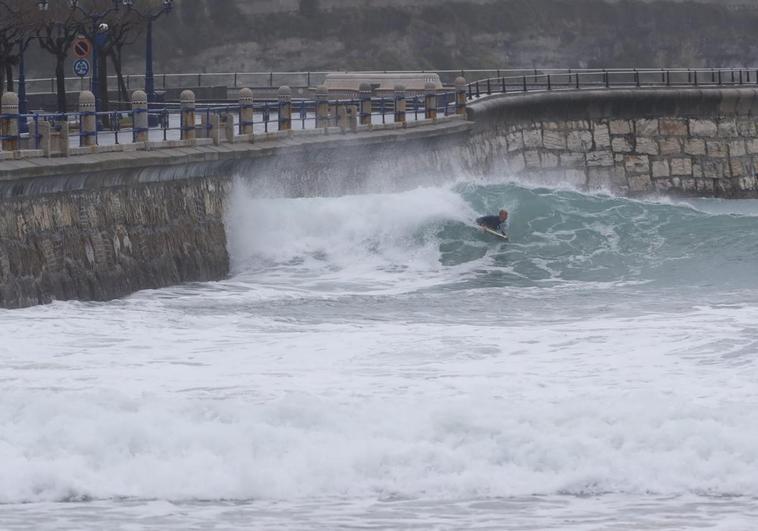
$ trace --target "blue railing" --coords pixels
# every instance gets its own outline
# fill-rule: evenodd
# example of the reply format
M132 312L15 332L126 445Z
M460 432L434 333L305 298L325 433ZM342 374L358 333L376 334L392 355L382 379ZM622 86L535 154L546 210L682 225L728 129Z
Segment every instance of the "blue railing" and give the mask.
M28 148L40 149L39 123L45 121L50 123L54 129L60 130L65 121L72 130L79 130L69 135L69 146L76 147L71 141L83 146L86 138L95 136L95 145L116 145L135 142L140 133L147 133L150 142L182 139L189 131L194 130L197 138L207 138L212 128L212 116L232 114L236 134L242 135L247 128L252 127L254 135L282 131L282 103L277 100L258 100L253 103L197 103L194 109L195 124L184 124L182 118L183 110L180 103L172 102L156 105L152 103L150 110L137 108L124 111L52 113L35 113L23 115L3 114L3 118L26 121L31 125L29 135L18 135L3 137L7 140L28 140ZM318 99L293 99L290 103L290 130L316 129ZM395 95L371 98L371 115L361 115L361 123L368 122L375 125L393 123L398 109ZM427 113L425 96L405 96L405 120L416 121L424 119ZM327 100L330 110L327 126L337 126L337 109L341 107L354 107L360 109L362 101L358 98L339 98ZM439 117L456 114L455 94L445 92L437 95L436 113ZM141 128L135 126L137 115L148 113L147 123L157 125ZM83 123L84 119L92 116L96 119L97 131L87 131ZM252 109L252 120L243 120L243 111Z

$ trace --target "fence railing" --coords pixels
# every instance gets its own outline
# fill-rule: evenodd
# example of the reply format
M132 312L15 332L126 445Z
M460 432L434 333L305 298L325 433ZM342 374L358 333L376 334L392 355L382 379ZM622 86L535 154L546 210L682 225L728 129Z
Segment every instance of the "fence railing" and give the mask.
M355 98L281 99L259 99L254 101L222 104L199 104L183 102L173 102L151 105L135 105L128 111L96 112L92 110L61 113L0 114L0 123L19 125L15 128L5 127L0 137L4 152L23 148L29 150L43 150L48 155L67 155L72 148L99 146L116 146L149 142L160 142L217 138L216 143L252 140L254 136L283 131L312 130L339 127L341 131L356 131L360 125L375 128L392 124L401 125L426 119L461 114L460 101L456 102L456 93L446 91L422 96L408 96L400 92L387 96L364 95ZM56 138L51 148L50 137ZM459 88L461 99L464 90Z
M529 74L501 76L476 80L467 85L467 98L471 100L485 95L566 90L629 88L702 87L713 86L740 86L749 85L758 86L758 69L679 69L669 70L653 69L641 70L637 69L617 70L610 69L589 71L533 72Z
M507 71L508 75L485 77L466 83L459 74L469 72L486 73L495 71L445 71L444 74L457 74L453 87L437 90L428 85L424 95L412 95L401 92L380 95L372 94L369 88L356 93L356 97L338 98L317 92L315 98L293 97L289 88L286 96L273 99L240 99L238 103L197 104L190 90L191 108L182 95L182 101L140 106L133 103L131 109L107 112L94 112L94 99L90 108L80 107L80 112L18 114L18 103L8 106L5 98L0 116L2 151L16 151L20 149L42 149L47 154L67 154L70 146L117 145L207 138L234 143L236 137L244 138L281 131L338 128L344 131L356 130L358 125L371 126L398 124L464 113L466 103L488 95L596 89L745 86L758 86L758 69L607 69L599 70ZM52 137L58 137L58 149L49 147Z
M413 71L390 70L384 71L365 71L366 74L408 74L437 73L444 85L452 85L457 77L463 77L470 82L492 79L548 76L561 78L570 76L573 80L576 76L583 77L597 75L622 76L635 72L644 77L660 76L662 72L666 72L671 76L694 76L697 71L700 77L710 75L717 76L719 71L723 74L734 72L752 72L752 78L757 68L753 67L737 69L681 68L662 69L648 68L570 69L548 68L514 69L510 68L496 69L419 70ZM247 87L254 89L275 89L284 85L297 89L314 88L322 84L329 73L343 73L334 71L317 71L283 72L272 71L268 72L229 72L167 73L155 74L154 81L156 90L182 89L202 87L226 87L230 89ZM27 92L32 93L53 93L57 91L56 78L27 78ZM65 81L67 91L85 90L90 86L91 78L67 77ZM141 74L126 74L124 80L127 90L135 90L145 87L145 76ZM116 76L108 76L108 88L114 91L118 89L118 80Z

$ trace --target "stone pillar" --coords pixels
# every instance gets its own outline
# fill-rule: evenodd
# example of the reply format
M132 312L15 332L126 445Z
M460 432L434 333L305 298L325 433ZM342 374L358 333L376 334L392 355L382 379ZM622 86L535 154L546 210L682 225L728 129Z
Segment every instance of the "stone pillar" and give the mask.
M359 111L358 106L354 105L349 105L347 108L347 118L349 130L353 132L357 132L358 122L358 117Z
M3 116L0 120L0 136L2 136L2 151L15 151L19 149L18 126L19 99L16 93L12 92L5 92L0 101L0 112Z
M406 98L405 87L402 85L395 85L394 90L394 106L395 104L394 121L397 123L406 124Z
M235 135L234 120L234 116L232 112L227 112L222 114L221 119L221 137L225 142L229 143L233 143Z
M80 146L97 146L97 118L96 113L95 97L93 93L89 91L81 91L79 98L79 112L81 113L80 124Z
M195 110L195 95L193 91L189 90L185 90L180 95L181 119L181 140L194 140L196 137Z
M69 125L67 120L65 120L61 122L60 121L58 127L59 131L58 140L58 151L62 156L67 157L69 156Z
M290 87L286 86L282 86L278 91L279 111L279 131L289 131L292 127L292 122L291 118L292 114L291 91Z
M254 107L253 109L254 97L253 90L247 88L240 89L239 98L240 111L239 120L240 135L253 135Z
M336 108L337 126L341 128L342 132L345 132L349 128L348 115L348 106L345 104L338 104Z
M466 80L462 77L458 77L455 81L456 105L456 115L465 115L466 111Z
M370 84L366 83L362 83L359 88L360 116L360 124L368 126L371 125L372 117L372 89Z
M51 123L45 120L39 120L37 119L32 122L31 132L32 148L37 147L42 150L45 157L50 157L52 153L52 130Z
M316 91L316 128L324 128L329 127L330 123L329 93L327 87L321 84Z
M149 120L148 113L148 104L146 92L139 90L135 90L132 95L131 101L133 125L133 141L136 143L143 143L148 141L148 124Z
M436 87L433 82L429 82L425 84L425 118L428 119L436 120L437 116L437 100Z

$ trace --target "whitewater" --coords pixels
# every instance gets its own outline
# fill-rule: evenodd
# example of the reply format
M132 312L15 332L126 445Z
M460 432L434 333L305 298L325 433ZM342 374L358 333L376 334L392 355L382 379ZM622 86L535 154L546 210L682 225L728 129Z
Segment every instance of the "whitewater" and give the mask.
M633 199L472 179L439 186L353 196L297 198L263 197L237 181L229 200L226 222L232 272L228 280L147 291L106 303L62 302L0 314L0 529L684 529L752 530L758 522L758 201ZM511 212L511 243L500 242L472 227L473 218L502 208Z

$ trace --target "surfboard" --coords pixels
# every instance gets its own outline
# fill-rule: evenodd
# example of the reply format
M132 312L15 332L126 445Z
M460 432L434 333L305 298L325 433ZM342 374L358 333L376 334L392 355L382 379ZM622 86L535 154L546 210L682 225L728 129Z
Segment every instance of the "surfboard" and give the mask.
M482 230L505 241L509 241L509 240L508 236L501 233L488 228L479 226Z

